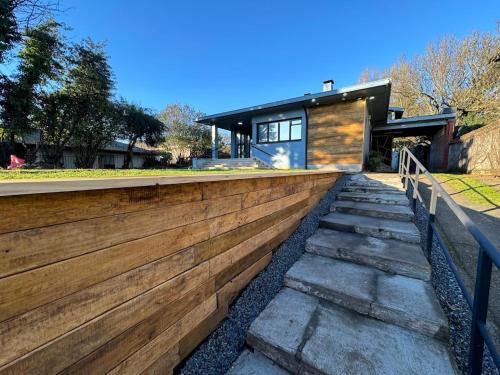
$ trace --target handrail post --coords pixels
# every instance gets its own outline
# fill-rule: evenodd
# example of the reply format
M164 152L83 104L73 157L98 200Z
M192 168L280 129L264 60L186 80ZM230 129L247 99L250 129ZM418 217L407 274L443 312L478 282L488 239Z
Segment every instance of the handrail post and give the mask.
M435 220L435 217L437 205L437 196L438 198L437 190L434 183L431 180L432 186L432 192L429 207L429 213L427 227L427 240L426 247L427 255L430 260L432 247L433 239L433 224Z
M404 149L401 149L399 153L398 166L398 174L401 180L402 174L402 165L404 154Z
M407 152L407 161L406 166L405 181L404 185L405 191L406 191L408 187L408 183L410 176L410 172L411 158L409 154Z
M481 374L482 370L483 360L484 340L478 327L478 323L486 324L487 313L492 267L492 260L480 246L479 252L476 276L474 299L472 311L472 318L471 337L469 355L468 373L472 375Z
M412 203L413 211L417 210L416 209L416 203L418 195L418 191L419 175L419 171L420 169L418 165L416 165L415 178L415 184L413 188L413 194L412 199L413 197Z

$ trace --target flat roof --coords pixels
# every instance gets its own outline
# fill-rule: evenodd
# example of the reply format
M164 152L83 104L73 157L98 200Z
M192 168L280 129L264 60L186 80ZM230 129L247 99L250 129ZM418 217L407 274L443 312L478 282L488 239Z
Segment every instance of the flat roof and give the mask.
M447 125L449 119L454 119L457 115L454 113L450 113L446 114L442 114L417 116L392 120L388 120L386 125L376 126L373 128L373 132L379 133L383 133L388 135L393 134L391 135L401 134L410 136L413 135L422 135L432 133Z
M404 112L404 108L403 107L393 106L389 106L388 110L394 112Z
M197 119L197 122L209 125L217 125L218 127L230 130L239 122L248 126L253 116L283 110L287 110L301 106L308 107L324 104L328 104L345 100L354 100L362 98L371 98L370 104L372 115L376 120L385 121L389 102L391 81L387 79L372 81L323 92L315 93L292 98L224 112L206 116Z

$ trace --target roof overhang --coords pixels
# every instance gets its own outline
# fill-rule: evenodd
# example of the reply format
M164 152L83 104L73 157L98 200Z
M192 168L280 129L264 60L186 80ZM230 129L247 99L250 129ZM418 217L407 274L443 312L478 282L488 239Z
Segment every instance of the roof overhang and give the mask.
M361 99L367 99L367 104L369 112L374 123L385 123L387 116L387 112L390 96L391 81L388 79L383 79L314 94L309 94L293 98L225 112L207 116L197 119L197 122L209 125L215 125L220 128L230 130L238 127L247 127L251 125L252 116L262 115L306 107L305 108L345 101L349 101Z
M399 120L389 120L386 125L375 126L372 130L374 135L388 135L398 137L425 135L430 135L441 129L443 127L447 125L448 121L456 117L455 113L450 113L446 114L443 114L420 116L398 119Z

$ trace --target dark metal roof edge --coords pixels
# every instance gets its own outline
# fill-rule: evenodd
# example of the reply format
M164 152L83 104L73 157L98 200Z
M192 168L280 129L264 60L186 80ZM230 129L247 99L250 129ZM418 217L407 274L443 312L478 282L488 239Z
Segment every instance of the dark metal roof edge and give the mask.
M279 101L271 102L255 106L243 108L237 110L229 111L202 117L195 121L199 123L205 123L216 120L216 119L253 111L269 109L285 105L301 103L315 99L339 95L352 92L391 85L391 80L386 78L381 80L371 81L366 83L349 86L330 91L311 94L301 96Z
M381 126L377 126L373 128L373 131L397 130L409 129L426 127L439 126L443 126L447 125L447 122L443 120L441 121L437 120L439 121L431 121L419 123L394 124L393 125Z
M451 119L456 117L456 113L448 113L450 114L445 114L427 115L410 117L393 120L388 120L387 122L388 126L390 124L395 125L411 123L425 122L435 120L444 120Z

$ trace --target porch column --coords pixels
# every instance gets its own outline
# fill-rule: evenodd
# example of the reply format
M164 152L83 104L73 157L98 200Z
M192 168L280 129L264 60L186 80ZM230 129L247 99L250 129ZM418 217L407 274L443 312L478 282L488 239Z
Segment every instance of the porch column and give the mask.
M216 125L212 125L211 128L211 143L212 155L212 159L216 159L218 158L218 154L217 135L217 127Z
M237 157L236 143L236 132L233 130L231 130L231 148L230 146L231 158L233 159Z

